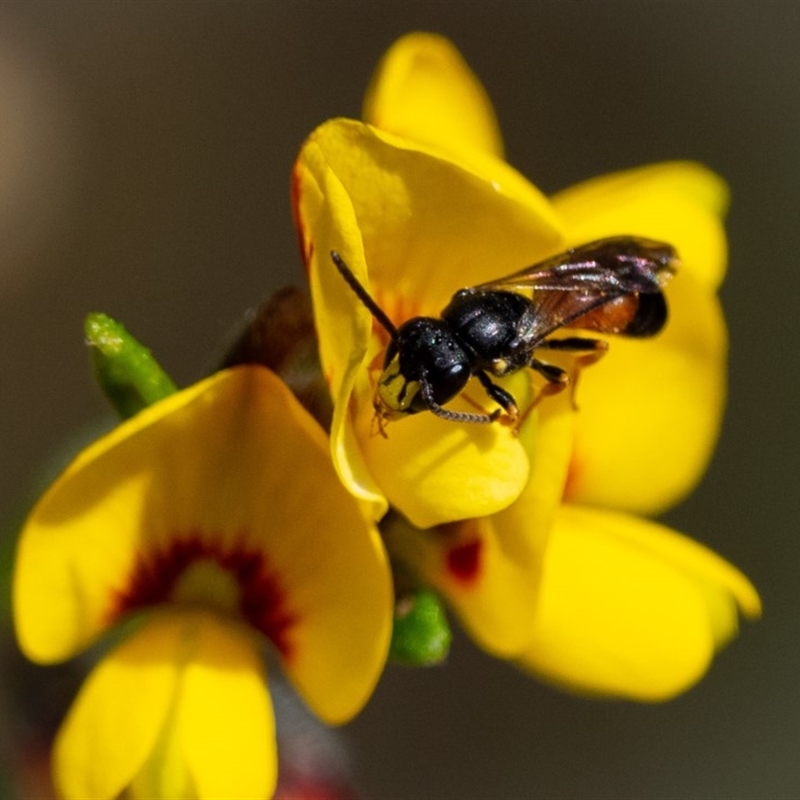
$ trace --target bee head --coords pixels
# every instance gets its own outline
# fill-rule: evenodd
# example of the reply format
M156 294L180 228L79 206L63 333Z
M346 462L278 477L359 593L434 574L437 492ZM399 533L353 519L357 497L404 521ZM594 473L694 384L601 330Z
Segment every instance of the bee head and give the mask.
M391 419L432 409L432 404L441 406L463 391L471 375L470 358L447 325L442 320L426 317L415 317L398 328L387 349L382 373L378 381L375 402L376 409L382 418Z

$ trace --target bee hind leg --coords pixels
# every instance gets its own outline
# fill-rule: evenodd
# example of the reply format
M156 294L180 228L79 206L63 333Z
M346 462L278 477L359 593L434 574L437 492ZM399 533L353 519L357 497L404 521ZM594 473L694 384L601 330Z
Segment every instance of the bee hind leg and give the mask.
M575 397L579 377L583 369L599 361L608 352L608 344L605 340L583 337L568 337L564 338L544 340L536 349L543 349L580 354L575 357L573 374L568 382L571 386L571 400L574 410L578 408ZM549 377L532 363L531 366L546 377Z

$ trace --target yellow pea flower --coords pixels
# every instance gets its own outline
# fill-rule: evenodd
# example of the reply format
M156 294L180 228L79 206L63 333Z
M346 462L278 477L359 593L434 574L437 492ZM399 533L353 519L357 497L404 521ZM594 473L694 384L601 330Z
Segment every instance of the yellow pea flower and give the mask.
M370 695L385 662L391 625L392 591L388 564L376 530L333 472L325 434L276 377L262 367L239 367L220 373L147 408L84 450L45 493L28 518L20 540L14 583L15 626L23 653L40 664L58 662L79 653L111 628L128 619L129 634L103 658L84 684L55 741L54 780L65 798L115 798L126 789L129 797L266 798L274 791L277 769L274 724L261 651L270 642L285 672L311 709L325 722L340 723L355 715Z
M729 197L723 180L692 162L669 162L597 178L547 198L502 159L502 144L492 108L478 80L446 38L412 33L390 47L369 87L363 122L342 119L329 121L312 133L299 154L293 178L294 211L311 285L322 364L336 405L330 438L334 464L348 490L371 505L376 520L394 507L382 526L390 551L446 596L468 630L484 648L554 682L583 692L652 700L668 698L690 686L705 672L715 651L735 634L739 613L757 618L761 600L744 575L705 548L636 514L657 514L684 497L700 480L715 445L725 401L726 331L716 291L726 268L726 243L722 220ZM455 424L425 412L387 425L387 438L374 434L374 380L388 339L330 262L330 250L337 250L396 326L416 315L438 315L457 289L500 277L572 246L612 235L632 235L670 242L682 257L680 271L665 289L671 319L655 340L611 339L608 356L581 373L576 412L567 397L548 398L530 414L518 435L499 425ZM517 373L508 384L523 409L531 397L530 378Z

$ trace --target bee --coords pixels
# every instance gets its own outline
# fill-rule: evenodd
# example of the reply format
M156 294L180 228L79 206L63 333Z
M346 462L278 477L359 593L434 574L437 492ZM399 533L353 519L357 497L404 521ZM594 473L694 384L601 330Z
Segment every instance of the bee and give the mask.
M506 415L501 421L514 425L521 416L513 395L494 381L529 367L547 380L534 404L545 396L562 390L572 382L568 371L539 358L539 351L576 353L582 366L601 358L609 345L604 340L579 336L549 338L560 329L574 329L641 338L656 335L666 323L668 312L662 288L675 272L679 262L674 248L669 244L631 236L604 238L576 247L500 279L457 291L439 317L413 317L397 327L361 284L335 250L330 253L332 261L355 294L390 337L377 385L374 403L381 433L385 422L427 410L443 420L462 423L491 423ZM463 391L474 376L497 407L492 413L471 413L443 407Z

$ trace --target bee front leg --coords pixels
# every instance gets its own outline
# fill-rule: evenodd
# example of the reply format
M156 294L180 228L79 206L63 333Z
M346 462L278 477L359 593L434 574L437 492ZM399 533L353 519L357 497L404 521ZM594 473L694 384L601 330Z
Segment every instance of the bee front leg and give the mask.
M456 422L479 423L489 423L494 422L497 418L497 414L478 414L458 411L454 411L446 409L437 403L433 396L433 392L429 382L423 376L420 380L420 391L426 406L435 416L448 421Z

